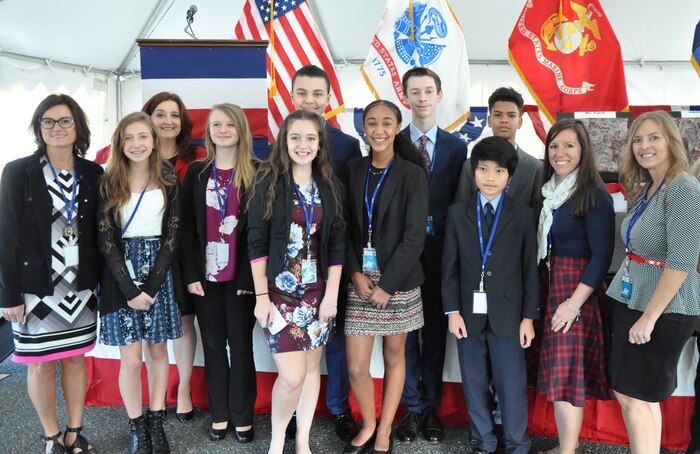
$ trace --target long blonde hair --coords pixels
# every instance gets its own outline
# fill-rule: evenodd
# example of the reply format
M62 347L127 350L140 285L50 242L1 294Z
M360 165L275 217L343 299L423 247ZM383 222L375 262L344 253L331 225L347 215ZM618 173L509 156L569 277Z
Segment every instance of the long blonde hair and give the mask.
M640 166L633 153L633 140L642 122L646 120L652 120L656 122L668 144L671 160L671 165L666 174L667 183L689 171L688 158L676 123L671 115L664 111L657 110L640 115L634 122L629 132L626 146L620 158L619 174L621 183L629 195L629 200L633 201L641 189L643 184L651 181L651 176L648 170Z
M130 125L136 123L142 123L148 126L154 142L154 148L148 159L150 178L150 185L154 185L163 191L163 196L167 200L166 188L173 185L174 181L165 177L163 171L164 167L159 150L159 143L156 129L150 117L145 112L134 112L124 117L118 124L112 137L111 151L106 170L100 181L100 194L104 201L103 216L105 223L111 228L113 219L120 227L123 221L118 211L129 202L131 195L129 184L129 173L131 162L124 154L124 136L126 128Z
M211 136L210 121L212 115L215 111L219 111L225 114L233 123L239 137L239 141L237 146L234 166L235 174L233 182L236 187L241 188L250 188L254 181L256 173L256 169L253 163L256 159L252 152L252 138L248 122L242 108L237 105L226 103L213 105L206 122L204 137L207 154L202 160L206 164L205 168L216 159L216 146L213 141Z

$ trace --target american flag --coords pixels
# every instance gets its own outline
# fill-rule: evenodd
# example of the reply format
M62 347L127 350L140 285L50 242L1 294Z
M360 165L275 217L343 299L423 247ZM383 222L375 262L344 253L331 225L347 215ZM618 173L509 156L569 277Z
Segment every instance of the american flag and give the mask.
M236 39L270 40L269 29L270 18L274 18L274 52L269 46L267 53L267 68L268 80L271 76L271 67L274 65L277 94L268 100L269 139L273 141L283 120L294 108L290 94L292 77L299 68L306 65L313 64L325 70L331 81L331 98L326 117L333 117L344 109L343 100L338 80L330 53L312 15L308 1L304 0L274 0L274 12L270 0L247 0L244 6L242 15L235 27L234 34Z

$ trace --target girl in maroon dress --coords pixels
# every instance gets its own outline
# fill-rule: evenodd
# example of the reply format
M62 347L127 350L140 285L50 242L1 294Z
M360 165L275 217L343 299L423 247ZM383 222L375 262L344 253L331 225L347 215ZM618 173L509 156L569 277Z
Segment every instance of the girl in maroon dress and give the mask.
M328 340L336 313L340 278L344 259L344 223L342 219L341 189L332 169L326 137L321 117L307 111L297 111L286 117L268 161L262 164L250 199L248 229L249 252L256 295L255 316L264 330L279 374L272 391L272 432L269 453L282 454L286 429L294 410L297 416L296 453L310 453L309 440L310 429L319 393L321 348Z

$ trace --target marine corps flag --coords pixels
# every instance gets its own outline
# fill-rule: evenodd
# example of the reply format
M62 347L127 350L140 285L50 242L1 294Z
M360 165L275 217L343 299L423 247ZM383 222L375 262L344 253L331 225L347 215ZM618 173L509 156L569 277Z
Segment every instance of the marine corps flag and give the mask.
M557 112L598 111L627 111L628 105L623 64L619 43L598 0L528 0L509 39L509 58L545 115L554 123Z
M409 107L404 97L401 81L403 74L409 69L415 67L426 67L436 72L440 77L442 84L443 99L438 110L437 122L440 127L450 132L456 131L469 117L469 68L463 31L447 0L388 0L378 29L373 38L370 50L364 64L360 69L369 88L377 99L387 99L404 108L404 114Z

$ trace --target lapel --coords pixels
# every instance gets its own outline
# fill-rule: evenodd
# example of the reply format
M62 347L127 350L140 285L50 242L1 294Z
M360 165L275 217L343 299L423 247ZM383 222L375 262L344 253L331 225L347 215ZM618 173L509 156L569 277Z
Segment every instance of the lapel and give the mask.
M212 161L203 171L198 172L194 187L192 196L194 204L194 209L196 210L195 219L201 220L197 224L198 233L200 238L204 241L206 241L206 189L214 164Z
M390 204L390 202L400 183L404 165L403 159L396 153L391 167L382 184L381 195L380 199L377 201L378 205L377 212L377 225L384 216L384 215Z
M39 221L38 226L40 233L42 247L46 257L50 257L52 248L51 243L51 232L52 224L51 220L52 208L52 200L48 190L41 163L40 156L35 155L31 161L27 169L28 181L30 185L30 192L34 201L32 205L35 211L35 218Z
M354 190L357 197L354 198L354 211L356 214L355 219L359 231L362 232L363 228L363 213L365 209L364 200L364 194L366 186L367 168L370 162L370 158L368 156L362 158L357 161L357 170L349 182L351 186Z
M446 132L439 128L438 128L436 137L436 141L434 151L434 164L432 170L431 177L429 181L429 187L432 187L433 183L438 181L440 177L446 168L448 164L448 153L444 150L441 149L442 139L446 133Z
M502 196L500 203L503 205L500 216L498 225L496 227L496 233L495 237L497 237L507 228L509 223L513 220L512 206L512 202L505 192Z

